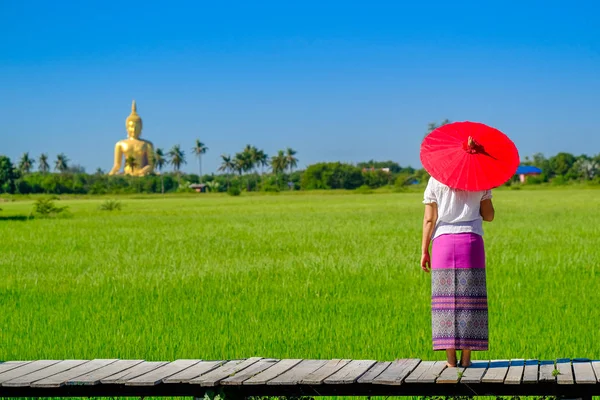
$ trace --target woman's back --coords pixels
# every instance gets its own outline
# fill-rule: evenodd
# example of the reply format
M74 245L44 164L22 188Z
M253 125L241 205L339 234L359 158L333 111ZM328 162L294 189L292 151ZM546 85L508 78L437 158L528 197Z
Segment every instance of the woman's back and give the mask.
M483 236L482 219L480 211L480 205L482 200L491 199L492 195L490 190L473 192L453 189L431 177L425 190L423 204L437 203L437 221L433 238L443 234L456 233L475 233Z

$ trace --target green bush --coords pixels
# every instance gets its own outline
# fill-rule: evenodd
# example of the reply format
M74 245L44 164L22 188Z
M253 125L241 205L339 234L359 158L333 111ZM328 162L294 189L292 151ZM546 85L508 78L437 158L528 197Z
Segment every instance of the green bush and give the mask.
M560 186L565 185L569 182L568 181L564 176L560 175L556 176L551 180L552 185Z
M379 169L380 170L369 170L362 172L363 179L364 183L363 185L369 186L371 188L376 188L391 184L393 177L393 175L389 172L384 171Z
M538 185L544 182L542 176L541 176L529 175L531 176L527 176L526 179L525 183L527 184L534 185Z
M196 191L189 186L192 184L192 183L188 181L184 180L183 179L177 188L177 192L182 193L191 193Z
M362 185L356 189L356 192L362 194L369 194L373 193L373 191L371 187L367 185Z
M100 210L105 211L119 211L122 209L122 205L120 201L116 200L109 199L109 200L104 201L99 207Z
M214 192L219 192L220 186L221 186L220 182L212 180L213 181L210 181L206 182L206 187L207 191Z
M398 174L394 182L394 191L397 192L402 192L407 191L409 185L410 185L417 179L414 175L406 173L402 173Z
M356 189L364 184L364 180L361 169L355 166L338 162L332 162L328 163L319 163L311 165L305 170L301 183L302 188L307 190L320 189Z
M39 198L34 204L34 208L33 213L39 216L44 217L49 217L56 216L60 214L68 214L64 212L68 209L68 206L64 206L60 207L55 205L52 199L48 198Z
M231 185L227 191L228 194L232 196L238 196L241 194L241 190L238 186L234 185Z
M10 159L6 156L0 155L0 193L15 193L16 182L19 178L19 173L13 165Z
M269 182L266 182L261 185L261 190L265 192L280 192L280 188L276 185Z

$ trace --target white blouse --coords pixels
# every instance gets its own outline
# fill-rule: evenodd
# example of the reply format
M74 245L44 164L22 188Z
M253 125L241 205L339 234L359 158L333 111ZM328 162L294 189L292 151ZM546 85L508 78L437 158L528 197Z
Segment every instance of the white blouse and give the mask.
M474 233L483 236L482 219L480 212L480 201L492 198L491 190L481 191L465 191L451 188L431 177L425 190L423 204L437 203L438 217L432 239L443 234L466 233Z

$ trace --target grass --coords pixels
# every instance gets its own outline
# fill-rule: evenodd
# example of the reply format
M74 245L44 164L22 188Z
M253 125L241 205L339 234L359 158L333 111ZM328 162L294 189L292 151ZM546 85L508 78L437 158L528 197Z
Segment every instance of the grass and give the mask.
M121 198L124 208L109 213L98 210L104 199L60 200L57 205L69 205L70 219L25 219L34 206L31 200L3 203L0 215L0 359L141 358L148 360L173 360L179 358L226 359L255 356L289 358L341 358L391 360L401 358L443 359L443 354L431 351L430 304L430 277L419 268L422 207L419 193L389 193L372 195L352 194L337 196L322 194L283 196L208 196ZM547 359L579 357L600 358L600 332L597 328L600 267L600 199L598 192L586 190L552 191L501 191L495 192L496 220L485 227L490 315L490 351L474 354L476 359L530 358Z

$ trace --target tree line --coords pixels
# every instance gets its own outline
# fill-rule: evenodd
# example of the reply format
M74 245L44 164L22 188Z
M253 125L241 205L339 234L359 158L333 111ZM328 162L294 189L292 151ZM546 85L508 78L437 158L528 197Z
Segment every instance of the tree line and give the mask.
M174 145L168 152L156 147L153 156L156 174L142 177L107 176L99 167L94 174L87 174L84 168L78 165L71 165L68 157L63 153L58 154L52 163L46 153L41 154L35 161L28 152L24 153L15 165L8 157L0 155L0 193L22 194L37 193L60 194L68 193L79 194L158 193L182 191L192 191L191 184L202 183L210 191L226 191L230 189L256 191L377 188L387 186L402 189L408 186L425 183L429 176L425 170L402 167L396 162L371 160L354 164L335 162L326 162L309 165L303 170L297 170L298 164L297 151L289 147L270 156L256 146L248 144L240 151L233 154L221 154L217 174L202 174L202 158L209 149L204 143L197 139L190 152L198 160L198 174L186 174L181 172L181 166L188 163L186 153L180 145ZM584 181L600 184L600 153L594 156L578 155L562 152L548 158L539 152L522 160L521 165L535 166L542 170L541 175L528 177L526 184L540 184L544 183L563 184L576 181ZM451 121L445 119L440 124L433 122L428 125L425 134ZM135 160L125 159L126 165L136 169ZM507 185L517 185L519 180L516 175ZM172 172L165 171L168 165L172 165ZM37 172L33 170L37 162Z
M288 190L335 189L355 189L365 185L371 188L393 185L398 182L400 186L407 186L415 180L424 179L423 171L417 171L409 167L403 168L394 161L368 161L354 165L337 162L330 162L313 164L302 170L297 169L297 161L294 151L288 152L282 150L272 157L267 169L262 156L243 151L232 156L223 154L222 163L216 174L186 174L174 168L173 171L141 177L135 177L120 175L109 176L101 171L89 174L82 171L76 166L69 166L61 172L31 172L25 173L6 156L0 156L0 193L21 194L102 194L183 192L194 191L189 185L201 183L210 191L224 192L230 190L276 192Z
M565 152L561 152L554 156L547 158L541 153L537 153L530 157L526 156L521 165L534 166L541 169L542 173L536 177L529 177L528 182L533 184L547 182L562 183L570 181L597 181L600 176L600 153L594 156L589 156L584 154L577 156Z
M298 185L298 177L293 173L298 164L297 151L289 147L284 150L279 150L276 155L270 156L263 150L249 144L233 155L224 153L220 157L219 174L202 175L202 157L209 150L207 146L197 139L190 153L198 159L198 174L186 174L181 172L181 167L188 162L186 153L180 145L175 145L168 151L156 147L151 157L156 173L143 177L107 176L103 170L99 168L92 174L87 174L81 165L72 165L69 158L63 153L57 154L52 170L50 158L47 153L42 153L37 160L31 157L29 152L24 153L15 165L7 156L0 156L0 193L49 193L53 194L70 193L78 194L125 193L145 192L150 193L160 192L191 191L190 184L197 183L205 183L209 190L223 191L233 186L253 190L280 190ZM133 170L139 167L134 157L125 157L125 166ZM165 172L167 165L172 165L172 172ZM290 179L296 183L290 185Z
M276 175L289 169L290 173L297 167L298 160L295 156L297 151L289 147L285 150L279 150L277 155L270 157L263 150L249 144L242 150L233 156L229 154L221 154L221 162L218 171L230 174L234 173L241 174L260 168L262 175L265 167L270 168ZM156 148L152 156L156 171L162 172L167 165L172 165L174 173L179 173L182 165L187 164L186 154L179 144L173 146L167 153L161 148ZM70 159L63 153L59 153L54 162L54 171L61 173L77 173L86 172L79 166L70 166ZM16 168L21 175L26 175L34 172L35 159L30 156L29 152L25 152L18 161ZM210 149L203 143L197 139L191 150L198 160L198 176L202 177L202 156ZM37 160L39 173L51 173L48 153L42 153ZM134 170L139 167L134 157L130 156L125 159L125 165ZM95 174L104 174L102 170L98 168Z
M304 169L296 169L291 164L285 165L283 158L278 156L281 164L265 172L261 163L246 161L245 167L237 167L236 157L226 156L222 166L222 170L214 174L186 174L175 170L158 175L154 174L144 177L108 176L100 171L90 174L83 172L76 166L70 166L65 172L36 172L22 173L18 163L15 167L7 156L0 156L0 193L21 194L45 193L50 194L103 194L181 192L192 191L191 184L202 182L209 191L223 192L233 190L276 192L285 190L374 189L387 186L393 189L404 190L412 185L425 183L429 176L423 169L414 169L410 167L401 167L397 162L372 160L354 164L335 162L316 163L308 166ZM545 184L567 184L571 182L587 182L600 185L600 176L598 168L600 157L574 156L568 153L560 153L554 156L547 158L540 154L524 160L522 165L533 165L542 169L542 175L528 177L526 185ZM516 175L507 185L521 185Z

